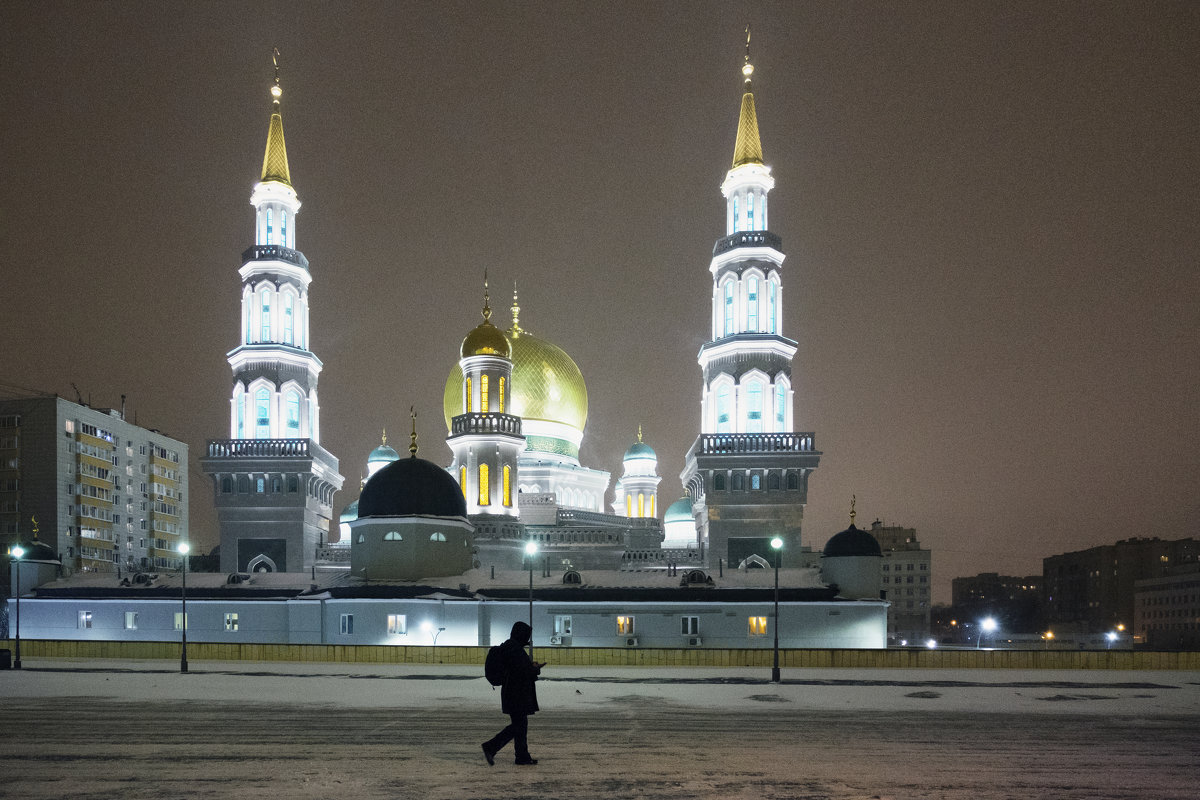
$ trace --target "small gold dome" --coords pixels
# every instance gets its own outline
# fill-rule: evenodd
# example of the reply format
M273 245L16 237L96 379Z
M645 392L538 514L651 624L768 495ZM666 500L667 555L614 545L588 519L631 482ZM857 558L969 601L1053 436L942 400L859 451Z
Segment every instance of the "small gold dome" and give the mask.
M465 338L462 343L460 352L462 358L479 355L493 355L507 359L511 357L511 345L506 334L486 320L472 330Z

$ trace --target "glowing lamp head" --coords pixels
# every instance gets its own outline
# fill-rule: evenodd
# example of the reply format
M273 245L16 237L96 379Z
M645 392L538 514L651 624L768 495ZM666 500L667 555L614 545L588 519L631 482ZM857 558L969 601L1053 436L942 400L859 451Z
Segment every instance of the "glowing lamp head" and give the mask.
M1107 637L1108 641L1112 642L1117 640L1118 636L1116 632L1108 632Z
M421 622L421 627L422 631L427 632L425 633L431 632L433 628L432 624L428 621Z
M783 546L783 542L781 538L775 536L770 543L772 548L776 550L780 550Z
M20 559L25 555L25 551L20 545L16 545L11 548L10 552L12 556L16 559Z
M747 80L751 78L754 68L752 64L747 62L743 65L742 69L742 73Z
M998 626L994 618L988 617L981 621L980 625L983 631L990 633L995 631Z
M178 552L183 555L187 555L190 551L190 545L186 542L181 542L178 546Z
M936 649L937 647L937 643L935 639L930 639L925 642L926 647L931 650Z
M527 555L532 556L537 553L538 547L536 542L531 541L526 543L525 547L525 551Z

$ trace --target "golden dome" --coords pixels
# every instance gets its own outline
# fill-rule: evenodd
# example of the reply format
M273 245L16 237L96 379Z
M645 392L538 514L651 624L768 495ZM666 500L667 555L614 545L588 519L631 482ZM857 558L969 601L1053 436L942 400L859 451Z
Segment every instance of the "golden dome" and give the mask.
M510 404L504 411L526 419L543 420L565 424L582 433L586 424L588 405L586 386L579 368L563 350L548 342L518 329L511 338L512 383L513 389ZM456 365L447 379L444 395L444 412L448 431L451 418L462 413L462 369ZM467 355L467 344L484 325L480 325L463 343L463 356Z
M510 359L511 348L508 338L502 331L486 320L472 330L463 340L460 351L462 358L479 355L492 355ZM461 370L460 373L460 393L461 391Z

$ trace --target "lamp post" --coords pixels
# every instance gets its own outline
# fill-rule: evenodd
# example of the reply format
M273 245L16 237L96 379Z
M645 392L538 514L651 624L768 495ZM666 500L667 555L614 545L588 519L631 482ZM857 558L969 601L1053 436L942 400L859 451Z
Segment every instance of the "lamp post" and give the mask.
M981 639L984 634L994 632L998 627L994 618L988 617L980 622L980 629L977 638L977 649L980 649Z
M13 666L14 669L20 669L22 665L21 662L20 639L20 615L19 604L21 592L20 591L20 561L25 553L24 549L18 544L11 548L12 564L15 565L15 597L16 601L15 626L15 660Z
M188 673L186 629L187 631L186 595L187 555L190 550L188 542L181 542L178 546L178 551L181 555L182 569L182 589L181 593L182 605L181 640L181 651L180 672Z
M781 678L779 660L779 576L780 562L783 543L782 538L776 537L771 540L771 546L775 551L774 613L774 656L771 681L775 683L781 683Z
M529 571L529 625L531 630L529 648L530 659L532 659L534 650L532 628L533 630L533 579L534 557L538 549L537 543L533 541L528 541L525 546L525 550L528 561Z

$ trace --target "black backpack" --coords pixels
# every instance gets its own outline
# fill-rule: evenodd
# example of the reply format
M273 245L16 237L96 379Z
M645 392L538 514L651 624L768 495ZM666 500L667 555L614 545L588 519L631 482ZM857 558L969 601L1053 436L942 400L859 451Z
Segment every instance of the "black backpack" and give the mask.
M499 645L490 647L485 659L484 670L486 680L493 686L502 686L505 681L506 675L506 670L504 660L504 656L500 649Z

